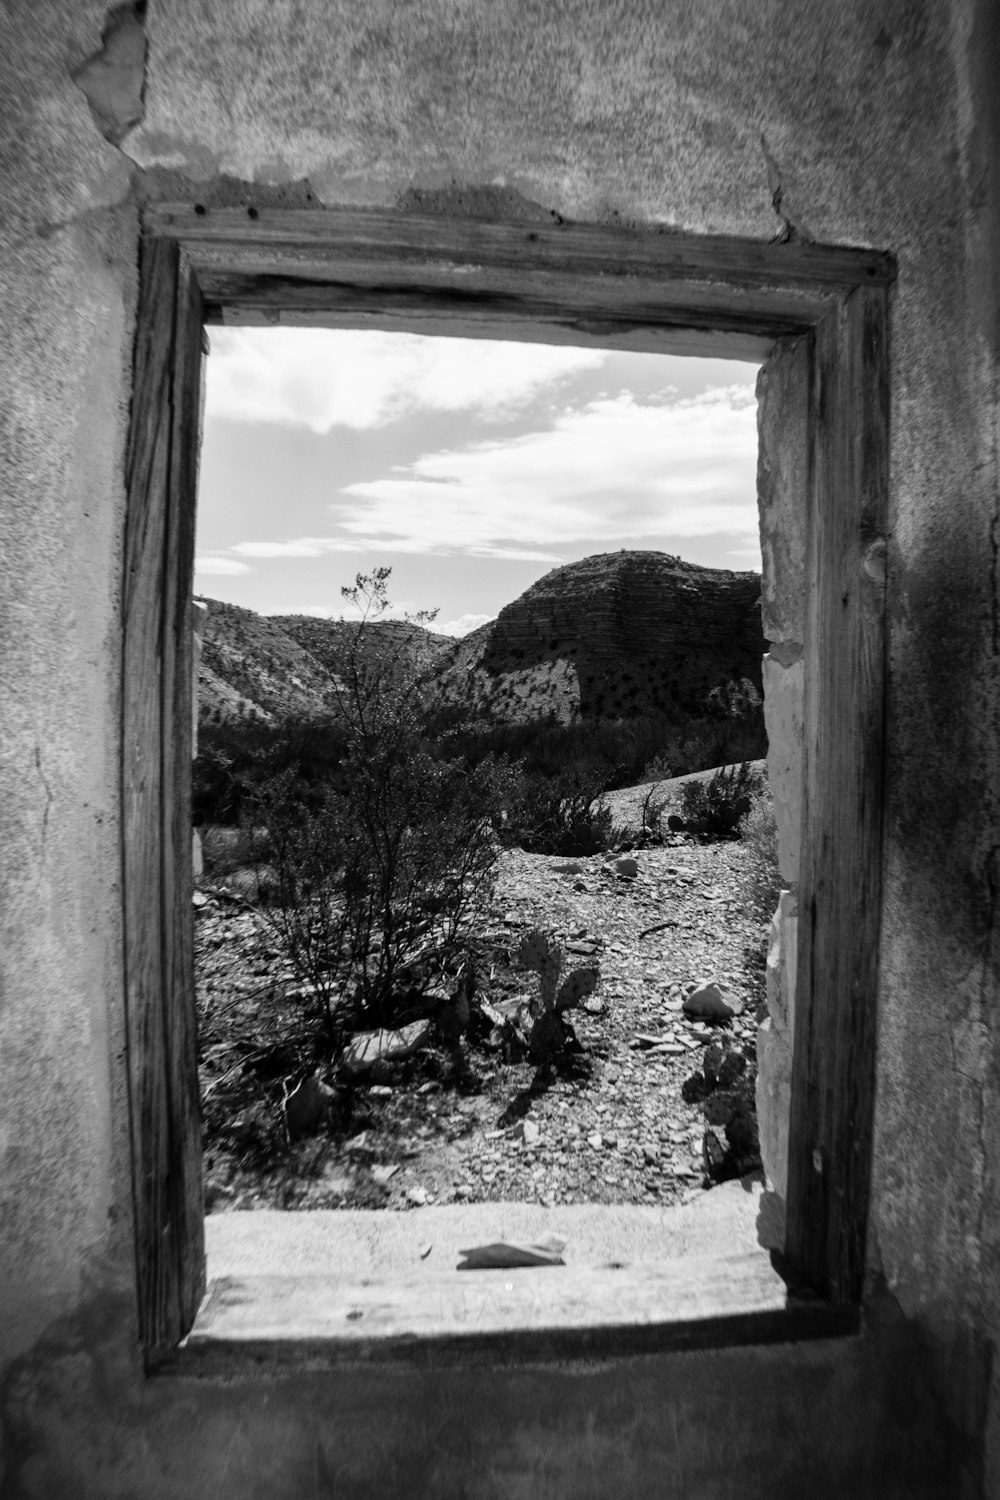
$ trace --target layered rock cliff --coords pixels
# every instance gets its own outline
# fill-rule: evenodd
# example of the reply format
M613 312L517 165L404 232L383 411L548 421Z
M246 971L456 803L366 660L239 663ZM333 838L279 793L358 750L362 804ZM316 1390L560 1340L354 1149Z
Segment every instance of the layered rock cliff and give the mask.
M411 649L424 679L427 697L475 718L521 723L550 716L566 723L578 718L657 716L698 719L758 705L761 686L760 578L756 573L704 568L660 552L622 551L596 555L552 570L503 609L497 618L458 641L398 622L384 621L371 627L390 650ZM325 716L353 627L342 622L303 616L264 617L234 606L208 601L201 679L201 717L311 718Z
M442 675L442 693L453 704L468 696L491 705L502 717L521 719L549 709L560 718L634 715L675 711L698 717L732 708L761 690L761 657L765 649L760 620L760 577L754 573L705 568L661 552L623 551L592 556L551 571L500 612L499 617L457 643L451 662Z

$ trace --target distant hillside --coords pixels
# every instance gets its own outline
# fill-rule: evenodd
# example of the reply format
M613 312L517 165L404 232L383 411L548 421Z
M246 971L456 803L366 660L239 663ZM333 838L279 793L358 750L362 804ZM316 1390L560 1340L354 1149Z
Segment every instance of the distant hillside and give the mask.
M395 643L404 635L412 640L429 697L476 720L524 723L551 716L560 721L657 715L700 718L751 702L761 689L760 576L702 567L659 552L624 551L595 555L551 571L503 609L497 618L458 640L391 620L371 627ZM352 625L308 616L262 617L249 610L209 600L200 679L200 720L212 722L234 718L321 718L327 715Z
M356 626L344 621L322 619L310 616L287 615L270 617L271 623L282 630L323 667L334 674L338 672L345 652L349 647ZM367 627L392 646L406 645L410 648L420 670L432 674L439 669L445 658L450 658L454 645L453 638L436 634L421 627L409 625L402 621L378 621Z
M759 694L764 646L760 617L760 577L754 573L704 568L661 552L624 551L595 555L551 571L501 611L498 617L457 642L440 680L441 697L450 705L471 701L494 716L521 723L552 712L560 721L676 712L697 717L735 704L748 684Z
M215 723L246 719L264 722L321 720L329 716L341 666L354 628L345 622L305 616L262 616L251 610L199 596L199 602L207 606L199 674L199 723ZM396 621L383 621L367 627L394 645L403 640L415 643L414 654L421 670L430 671L453 652L454 640Z

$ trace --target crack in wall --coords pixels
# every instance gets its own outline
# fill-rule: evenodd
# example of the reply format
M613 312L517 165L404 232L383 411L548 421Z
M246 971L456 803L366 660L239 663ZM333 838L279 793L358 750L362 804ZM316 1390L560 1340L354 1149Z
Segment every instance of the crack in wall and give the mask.
M34 757L36 769L45 791L46 799L42 820L41 837L41 849L44 857L50 813L54 799L52 791L42 766L40 746L36 744Z
M770 149L765 135L762 133L760 138L767 171L772 207L781 222L782 228L774 239L778 243L802 243L811 241L812 237L801 223L797 225L793 222L785 207L787 197L781 171L776 159Z

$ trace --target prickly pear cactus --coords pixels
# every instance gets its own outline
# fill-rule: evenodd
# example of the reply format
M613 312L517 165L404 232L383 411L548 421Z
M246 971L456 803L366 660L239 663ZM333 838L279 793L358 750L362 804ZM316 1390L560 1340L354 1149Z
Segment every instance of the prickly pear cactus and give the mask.
M555 1008L557 1012L574 1008L596 988L599 976L597 966L579 968L570 973L564 981L555 998Z
M548 1014L556 1008L556 983L562 968L563 956L561 949L553 937L536 928L527 933L521 942L517 957L520 967L538 972L540 979L540 1005L537 1011L532 1007L534 1014Z
M530 1055L538 1062L548 1059L558 1052L572 1034L566 1027L561 1013L575 1007L596 988L599 974L596 966L575 969L567 976L557 991L557 982L562 971L564 954L553 936L534 928L522 940L517 956L520 967L538 972L540 979L540 999L530 1002L529 1007L535 1023L528 1041Z

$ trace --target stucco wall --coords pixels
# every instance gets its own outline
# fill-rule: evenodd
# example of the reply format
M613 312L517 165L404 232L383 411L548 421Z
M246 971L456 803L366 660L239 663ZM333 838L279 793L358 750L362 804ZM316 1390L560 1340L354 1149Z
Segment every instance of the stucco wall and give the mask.
M620 0L370 1L150 0L144 123L114 148L100 136L70 72L99 47L104 12L88 0L17 0L0 14L0 271L5 346L0 364L1 723L0 1284L7 1490L12 1496L445 1495L923 1496L1000 1493L1000 1386L984 1405L1000 1303L995 908L998 885L997 337L996 10L987 0L754 0ZM573 219L670 224L770 238L786 224L817 239L890 248L900 261L894 311L888 817L871 1264L886 1285L864 1339L831 1346L640 1359L609 1370L312 1376L239 1388L141 1380L134 1349L121 996L117 797L118 595L138 195L251 196L270 183L297 200L490 210L509 189Z

